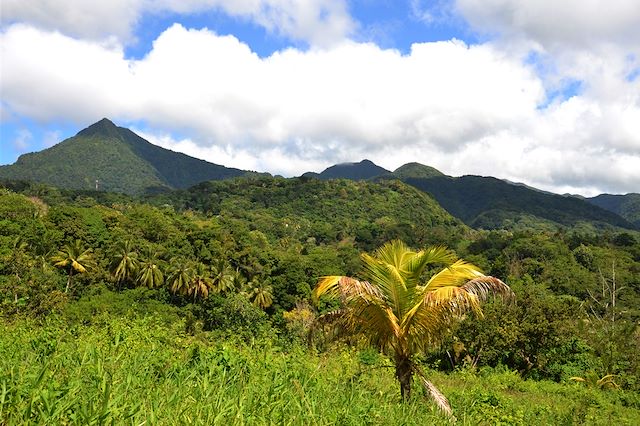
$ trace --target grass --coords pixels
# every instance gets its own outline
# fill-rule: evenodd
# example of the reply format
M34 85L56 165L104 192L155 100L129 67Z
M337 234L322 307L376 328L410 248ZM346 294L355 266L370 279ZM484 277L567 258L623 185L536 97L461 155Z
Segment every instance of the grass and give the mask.
M358 353L345 346L320 355L295 346L285 350L268 341L243 343L220 339L212 334L204 333L195 337L183 333L184 325L178 322L169 328L152 318L133 320L107 318L88 326L70 326L54 320L42 325L27 321L0 325L0 425L37 424L129 424L133 425L214 424L354 425L375 424L385 425L450 424L417 390L410 403L402 404L392 370L381 356L363 363ZM450 399L458 424L640 424L640 397L623 391L602 391L577 384L525 381L513 372L486 370L478 373L462 371L451 374L429 371L432 380Z

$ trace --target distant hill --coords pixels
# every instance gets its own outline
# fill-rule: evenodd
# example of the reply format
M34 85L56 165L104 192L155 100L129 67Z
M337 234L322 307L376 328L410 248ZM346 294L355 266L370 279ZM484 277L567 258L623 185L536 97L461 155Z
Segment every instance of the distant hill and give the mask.
M455 177L442 176L430 178L409 178L405 180L409 184L432 195L446 210L472 227L490 229L509 227L515 227L519 224L528 227L547 227L554 224L565 226L577 226L583 224L588 224L598 227L612 226L629 229L636 229L633 224L616 214L577 198L564 196L533 190L521 185L514 185L492 177L469 176Z
M619 195L603 194L590 198L586 198L586 201L590 203L617 214L635 225L640 229L640 193L630 193L625 195Z
M96 185L101 190L136 194L174 188L185 188L206 180L219 180L244 175L245 171L214 164L153 145L130 130L117 126L109 120L105 118L81 131L76 135L52 147L39 152L21 155L14 165L0 166L0 179L26 180L45 183L62 188L77 189L95 189Z
M449 213L473 227L487 229L555 229L559 226L568 227L593 227L598 228L615 227L629 229L640 229L637 222L639 209L636 198L630 197L623 199L593 199L588 202L578 197L558 195L522 184L490 177L466 176L456 178L445 175L433 167L414 162L403 165L392 173L367 160L359 163L339 164L328 168L320 174L308 173L303 176L323 179L340 178L359 180L364 179L399 179L433 196ZM621 216L623 210L627 216Z
M321 244L353 238L366 249L373 249L391 239L399 238L415 246L431 244L454 244L456 239L468 232L468 227L445 211L431 196L411 186L396 180L383 180L376 182L357 180L326 180L303 177L289 179L261 177L253 179L240 179L204 182L188 189L149 196L149 200L159 205L170 204L181 210L191 210L240 219L267 234L284 235L314 235L317 243Z
M394 171L392 175L397 178L401 180L411 178L428 178L440 176L446 176L441 172L433 167L427 166L416 162L412 162L404 165L398 168Z
M326 169L320 173L309 172L304 174L303 177L313 177L324 180L333 179L365 180L385 175L392 173L391 172L375 164L369 160L364 160L357 163L345 163L337 164Z

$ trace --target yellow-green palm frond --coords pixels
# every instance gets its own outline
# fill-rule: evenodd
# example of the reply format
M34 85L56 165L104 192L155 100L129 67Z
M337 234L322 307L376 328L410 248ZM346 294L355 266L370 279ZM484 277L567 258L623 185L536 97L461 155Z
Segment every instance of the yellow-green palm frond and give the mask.
M460 287L470 293L475 294L481 302L487 300L489 296L500 297L504 300L509 301L516 297L508 285L499 279L491 276L482 275L465 283Z
M322 295L340 298L343 302L348 298L357 295L362 295L367 294L382 299L382 294L377 288L366 281L360 281L350 277L344 276L326 276L321 278L313 292L313 297L316 302Z
M382 348L394 341L400 339L402 331L398 319L390 308L378 303L373 303L365 296L355 296L349 300L343 319L345 328L356 334L362 333L372 345Z
M450 250L443 246L434 246L418 252L411 260L409 268L411 275L411 279L417 282L428 265L439 264L450 265L457 261L457 256Z
M430 278L425 286L425 289L431 291L442 287L453 286L460 286L473 279L484 276L478 267L463 260L456 260L455 262L435 274Z

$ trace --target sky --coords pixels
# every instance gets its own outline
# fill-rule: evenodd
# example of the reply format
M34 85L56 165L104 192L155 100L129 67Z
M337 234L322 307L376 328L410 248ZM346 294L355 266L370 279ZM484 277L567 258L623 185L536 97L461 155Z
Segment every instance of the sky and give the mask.
M602 193L640 192L640 7L637 0L109 0L2 0L0 8L0 164L12 164L20 154L46 149L104 117L139 134L152 143L218 164L288 176L321 170L333 164L369 159L391 171L412 160L435 167L448 175L493 176L551 191L592 196Z

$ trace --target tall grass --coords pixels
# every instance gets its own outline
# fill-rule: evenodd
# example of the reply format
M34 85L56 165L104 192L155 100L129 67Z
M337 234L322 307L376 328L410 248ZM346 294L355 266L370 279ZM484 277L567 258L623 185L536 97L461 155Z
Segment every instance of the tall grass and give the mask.
M0 325L0 424L14 425L31 424L128 424L135 425L212 424L358 425L449 424L418 391L408 404L401 403L393 373L382 356L364 365L356 353L346 348L319 355L297 347L284 350L267 341L244 343L216 339L214 335L204 334L197 337L184 335L182 323L169 330L161 323L149 318L138 320L109 319L90 326L66 327L62 322L39 325L29 322ZM432 379L449 397L459 424L640 424L640 398L621 391L608 392L572 384L522 381L515 373L494 371L478 374L463 372L448 375L432 372Z

